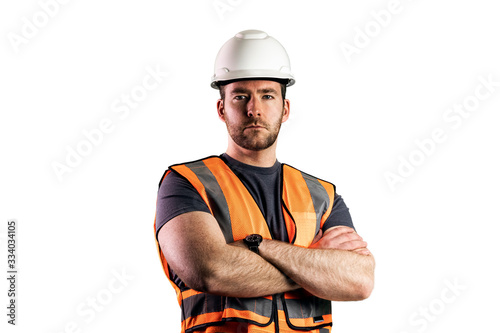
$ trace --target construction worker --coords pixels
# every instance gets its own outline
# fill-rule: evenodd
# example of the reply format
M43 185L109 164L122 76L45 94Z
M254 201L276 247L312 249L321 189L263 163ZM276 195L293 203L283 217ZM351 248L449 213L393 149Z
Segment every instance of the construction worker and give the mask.
M331 301L349 301L366 299L372 292L374 280L374 260L364 240L355 232L349 212L342 198L335 191L334 185L277 161L276 155L277 137L281 126L290 116L290 101L285 98L286 88L295 83L287 53L281 44L263 31L247 30L237 34L223 45L217 56L211 86L220 90L221 97L217 102L218 117L226 124L228 132L228 146L225 154L169 167L162 178L158 194L155 227L159 253L165 272L176 292L181 311L181 332L330 332L332 324Z

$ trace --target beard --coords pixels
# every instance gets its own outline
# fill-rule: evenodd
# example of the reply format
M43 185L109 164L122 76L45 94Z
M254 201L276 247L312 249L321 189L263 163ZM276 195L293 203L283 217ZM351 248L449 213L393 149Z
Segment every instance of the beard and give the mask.
M266 149L273 145L276 141L281 127L282 117L280 117L279 120L274 123L270 124L259 121L253 121L240 126L226 122L228 132L233 141L239 146L245 149L253 151L258 151ZM249 129L248 126L260 126L265 128L263 129Z

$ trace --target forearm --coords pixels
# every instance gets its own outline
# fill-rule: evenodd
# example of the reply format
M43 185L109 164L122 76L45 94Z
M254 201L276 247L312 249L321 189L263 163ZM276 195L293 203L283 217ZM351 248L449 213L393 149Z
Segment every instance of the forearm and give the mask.
M244 248L233 245L225 245L215 258L218 258L210 263L210 268L206 270L202 289L206 292L219 295L235 297L260 297L293 290L300 288L295 282L285 276L281 271L258 255Z
M242 241L227 244L215 219L210 214L202 212L191 212L177 216L166 224L160 231L158 236L161 249L171 268L187 286L195 290L226 296L239 297L260 297L291 290L298 288L296 284L281 273L278 269L256 254L248 250Z
M259 247L261 256L310 293L321 298L338 301L359 300L367 298L373 289L374 271L374 260L372 255L362 255L351 251L332 249L318 249L304 248L273 240L264 240Z

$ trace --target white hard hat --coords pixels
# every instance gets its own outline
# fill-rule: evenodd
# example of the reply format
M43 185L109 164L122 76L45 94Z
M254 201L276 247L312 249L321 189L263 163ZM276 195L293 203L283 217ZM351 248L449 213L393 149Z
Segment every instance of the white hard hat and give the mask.
M219 51L215 60L214 73L211 80L211 87L218 90L218 84L227 81L242 79L266 78L286 81L288 86L294 85L295 80L291 72L290 61L287 53L283 46L275 39L263 31L257 30L246 30L238 33L224 44Z

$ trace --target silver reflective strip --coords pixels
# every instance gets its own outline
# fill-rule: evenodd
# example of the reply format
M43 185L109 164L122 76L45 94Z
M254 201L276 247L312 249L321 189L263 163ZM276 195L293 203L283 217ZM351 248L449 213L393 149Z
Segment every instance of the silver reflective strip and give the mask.
M205 188L209 202L210 207L224 235L226 242L230 243L234 241L232 231L230 218L228 205L224 195L215 177L208 167L204 163L203 161L197 161L186 165L199 179Z
M208 322L215 322L220 321L223 317L225 309L233 309L239 311L250 311L264 317L271 319L272 315L272 300L264 298L239 298L219 296L210 294L203 293L201 294L194 295L182 300L181 308L183 309L181 316L182 321L190 317L194 317L208 313L212 313L214 316L218 313L218 318L209 320Z
M232 308L236 310L243 311L248 310L265 317L270 318L272 314L272 300L267 299L262 297L263 298L240 298L226 297L226 308Z
M312 296L308 297L299 299L286 299L285 302L286 309L289 318L293 319L306 318L311 318L331 314L331 302L323 299Z
M321 183L317 179L310 176L302 172L301 173L304 179L309 190L313 203L316 215L316 219L317 223L316 228L316 232L319 230L321 222L322 215L327 211L330 201L330 199L326 190Z

